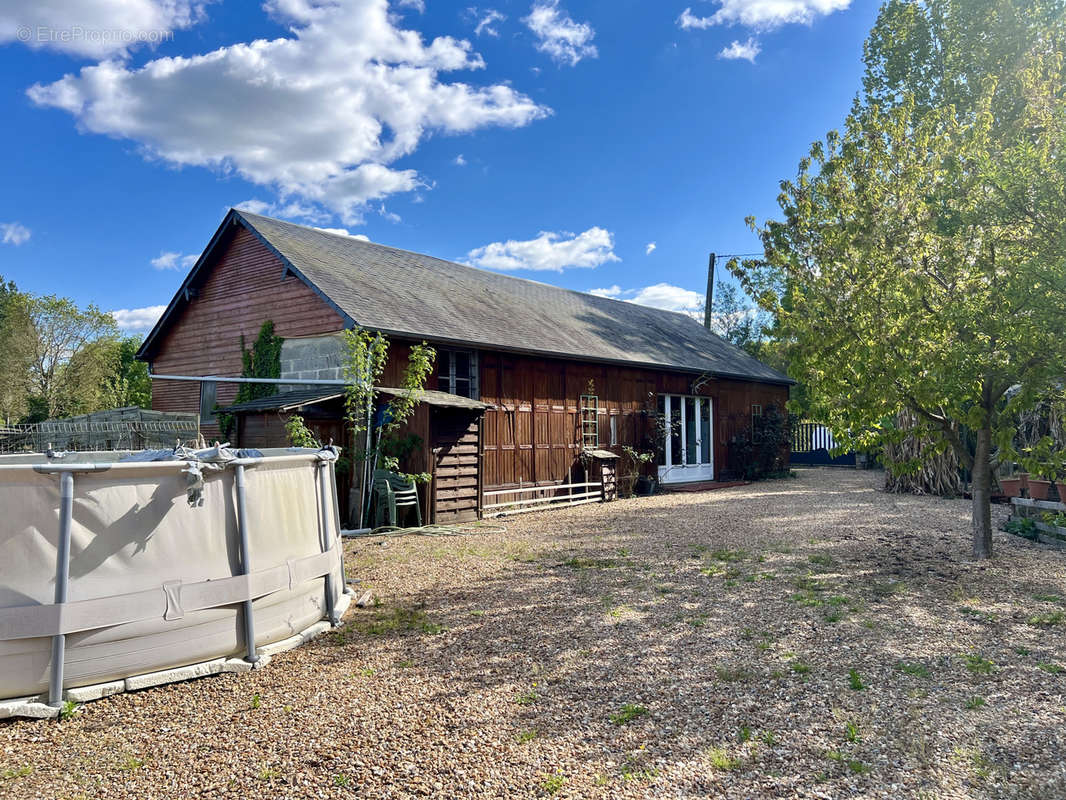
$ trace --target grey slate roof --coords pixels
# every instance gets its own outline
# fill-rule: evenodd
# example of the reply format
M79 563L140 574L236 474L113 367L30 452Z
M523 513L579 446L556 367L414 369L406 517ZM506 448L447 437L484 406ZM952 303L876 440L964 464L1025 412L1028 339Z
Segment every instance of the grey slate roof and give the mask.
M234 209L229 214L242 222L353 324L390 334L436 342L584 360L653 367L776 383L793 383L787 376L773 370L709 331L687 315L600 297L488 271ZM170 315L170 308L141 348L145 354ZM187 282L206 264L206 250Z

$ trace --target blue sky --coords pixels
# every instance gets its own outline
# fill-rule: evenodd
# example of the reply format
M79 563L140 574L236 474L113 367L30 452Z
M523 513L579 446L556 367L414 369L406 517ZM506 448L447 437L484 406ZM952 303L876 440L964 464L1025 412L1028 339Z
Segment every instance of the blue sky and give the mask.
M426 0L275 0L260 2L177 0L56 0L43 9L20 0L0 0L0 145L8 155L0 168L0 274L29 292L61 294L114 311L130 332L143 331L174 290L231 205L525 277L681 310L690 307L705 286L707 254L757 250L743 218L775 216L779 180L791 177L810 143L841 123L860 84L862 42L877 12L870 0L487 0L484 5Z

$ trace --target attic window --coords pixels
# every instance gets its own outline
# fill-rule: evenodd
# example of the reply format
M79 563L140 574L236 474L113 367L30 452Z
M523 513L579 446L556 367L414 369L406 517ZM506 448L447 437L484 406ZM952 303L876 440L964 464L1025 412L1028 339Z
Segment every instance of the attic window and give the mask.
M438 358L438 387L440 391L473 399L479 399L477 353L470 351L439 351Z

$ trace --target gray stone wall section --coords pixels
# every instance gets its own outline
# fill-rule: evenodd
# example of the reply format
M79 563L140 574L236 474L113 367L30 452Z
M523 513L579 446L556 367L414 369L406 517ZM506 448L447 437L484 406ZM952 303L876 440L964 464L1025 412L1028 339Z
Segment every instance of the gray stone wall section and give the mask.
M280 359L281 363L281 378L290 380L309 379L321 379L338 380L343 378L344 348L343 334L332 334L327 336L287 339L283 341ZM307 388L306 384L281 385L281 391L285 391Z

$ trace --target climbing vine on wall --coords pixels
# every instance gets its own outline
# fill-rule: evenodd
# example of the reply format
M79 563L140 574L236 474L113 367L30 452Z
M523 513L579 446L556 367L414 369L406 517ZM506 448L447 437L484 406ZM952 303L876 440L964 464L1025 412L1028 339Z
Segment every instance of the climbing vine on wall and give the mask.
M281 353L283 338L275 335L274 324L270 319L263 323L251 349L246 349L245 338L241 334L240 341L242 356L242 377L276 379L281 377ZM277 394L278 388L277 384L243 383L239 385L236 399L237 403Z

